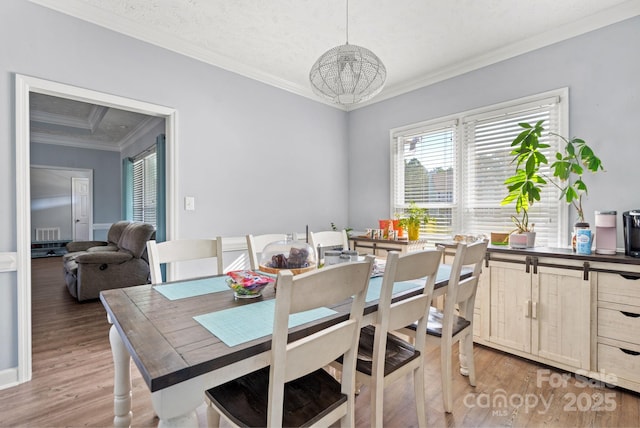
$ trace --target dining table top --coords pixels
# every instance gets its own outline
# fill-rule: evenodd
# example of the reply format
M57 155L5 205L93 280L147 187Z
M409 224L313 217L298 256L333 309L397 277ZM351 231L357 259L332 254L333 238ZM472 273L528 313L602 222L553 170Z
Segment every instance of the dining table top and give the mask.
M113 324L151 392L157 391L204 374L217 370L270 350L271 335L265 336L232 346L227 345L193 318L202 315L276 298L273 285L266 286L260 297L252 299L237 299L231 289L194 296L170 300L152 284L142 285L101 291L100 298ZM349 317L350 301L329 307L336 313L289 329L289 340L296 340L344 320ZM436 282L436 290L447 287L451 266L442 264ZM393 295L393 302L421 293L424 288L416 284L415 287ZM377 310L378 299L365 303L364 316L370 320ZM233 327L252 329L252 320L250 316L246 319L246 325ZM176 282L188 283L197 279Z

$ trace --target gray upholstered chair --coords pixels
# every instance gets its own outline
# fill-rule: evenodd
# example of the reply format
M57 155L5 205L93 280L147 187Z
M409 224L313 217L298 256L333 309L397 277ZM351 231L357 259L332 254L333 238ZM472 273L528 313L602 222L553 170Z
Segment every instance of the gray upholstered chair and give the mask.
M74 241L66 243L66 248L69 253L64 256L67 258L72 257L74 253L87 251L91 252L98 251L118 251L118 242L123 231L132 222L124 220L125 221L119 221L113 224L110 228L107 235L107 241Z
M151 224L136 222L132 222L125 227L121 234L115 251L90 251L76 252L73 257L63 259L65 281L70 294L79 301L99 298L99 291L149 283L150 271L146 249L147 241L155 238L155 229Z

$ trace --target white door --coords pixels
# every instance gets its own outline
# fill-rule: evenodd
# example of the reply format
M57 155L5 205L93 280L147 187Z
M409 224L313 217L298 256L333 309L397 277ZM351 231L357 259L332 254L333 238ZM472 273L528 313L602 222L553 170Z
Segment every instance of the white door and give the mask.
M91 240L90 228L92 204L91 205L90 183L88 178L72 177L72 201L73 241L86 241Z

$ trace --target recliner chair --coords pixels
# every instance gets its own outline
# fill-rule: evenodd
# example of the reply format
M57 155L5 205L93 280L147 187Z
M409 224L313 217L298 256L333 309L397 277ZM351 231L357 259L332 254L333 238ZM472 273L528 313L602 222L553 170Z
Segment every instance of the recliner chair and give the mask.
M149 283L150 271L146 249L147 241L155 238L155 230L152 224L134 222L126 225L118 241L116 251L91 251L77 252L63 261L66 285L71 295L80 301L99 298L99 291Z
M107 241L71 241L66 244L66 248L68 252L65 256L67 259L73 256L73 253L87 251L91 252L98 251L118 251L118 242L124 230L131 222L124 220L123 221L119 221L111 225L107 235Z

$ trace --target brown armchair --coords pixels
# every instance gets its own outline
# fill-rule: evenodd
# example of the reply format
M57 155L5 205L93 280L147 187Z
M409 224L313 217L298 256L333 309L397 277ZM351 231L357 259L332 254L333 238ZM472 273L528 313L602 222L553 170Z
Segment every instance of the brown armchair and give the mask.
M63 260L65 280L69 293L79 301L98 298L100 291L105 290L149 283L149 266L146 248L146 241L155 238L155 231L153 226L147 223L133 222L125 226L117 243L117 249L113 251L101 251L97 250L77 252Z

